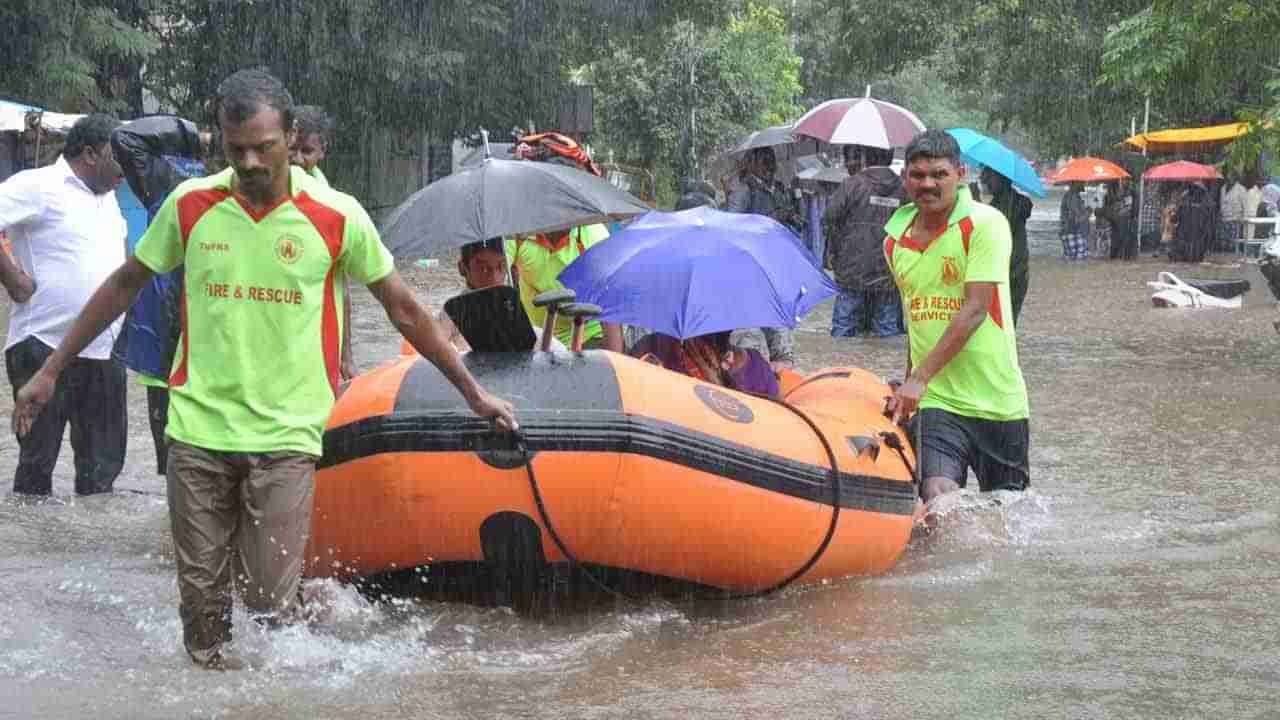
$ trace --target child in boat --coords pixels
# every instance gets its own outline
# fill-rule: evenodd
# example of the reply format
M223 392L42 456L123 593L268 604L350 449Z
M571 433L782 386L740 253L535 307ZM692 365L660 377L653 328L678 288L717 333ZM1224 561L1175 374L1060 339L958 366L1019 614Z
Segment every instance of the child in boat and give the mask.
M662 366L669 370L721 386L774 399L780 395L778 380L767 360L758 351L733 348L729 342L730 333L726 331L695 337L684 341L659 333L651 333L640 340L628 351L631 356Z

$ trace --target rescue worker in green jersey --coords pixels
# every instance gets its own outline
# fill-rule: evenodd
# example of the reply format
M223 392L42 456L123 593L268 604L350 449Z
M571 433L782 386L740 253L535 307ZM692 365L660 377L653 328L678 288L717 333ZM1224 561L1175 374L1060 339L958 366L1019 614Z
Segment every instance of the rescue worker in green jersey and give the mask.
M186 181L170 193L131 256L101 284L56 350L15 397L14 428L22 436L51 396L60 373L91 340L127 309L153 275L184 265L185 280L179 345L169 377L167 489L186 651L197 664L213 669L237 665L226 653L231 636L232 589L236 590L248 609L269 624L299 617L300 583L322 435L339 387L341 293L338 284L343 273L366 285L397 329L459 390L472 412L506 429L517 429L512 405L485 392L467 369L431 314L419 305L397 271L370 218L355 199L319 183L300 168L290 168L289 151L295 130L292 98L281 82L263 70L242 70L219 84L215 107L229 168L219 173Z
M903 299L909 334L906 376L886 408L899 423L917 412L920 492L923 501L963 488L972 467L982 491L1025 489L1029 483L1028 399L1018 359L1011 303L1009 271L1012 242L1008 221L997 209L974 201L964 182L965 173L956 141L943 130L931 130L918 135L907 147L905 157L905 189L911 202L898 210L886 224L885 256Z

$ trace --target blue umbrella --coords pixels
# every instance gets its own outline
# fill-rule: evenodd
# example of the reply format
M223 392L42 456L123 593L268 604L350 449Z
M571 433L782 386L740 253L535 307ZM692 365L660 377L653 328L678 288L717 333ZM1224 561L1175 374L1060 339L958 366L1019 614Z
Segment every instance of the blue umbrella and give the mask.
M793 327L818 304L838 291L810 252L788 228L765 216L722 212L705 206L678 212L650 211L607 240L594 246L562 271L558 280L576 292L578 301L597 304L604 310L600 320L629 324L683 339L720 331L751 327Z
M946 130L959 144L963 160L972 164L985 166L1009 179L1014 186L1026 192L1042 198L1047 195L1039 176L1031 164L1020 155L997 140L967 128L954 128Z

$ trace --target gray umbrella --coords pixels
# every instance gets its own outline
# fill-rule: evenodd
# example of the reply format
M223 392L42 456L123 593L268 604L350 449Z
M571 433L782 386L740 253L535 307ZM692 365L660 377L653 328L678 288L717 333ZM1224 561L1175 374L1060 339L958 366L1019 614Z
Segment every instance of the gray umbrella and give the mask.
M850 177L845 166L839 166L829 167L821 166L817 167L804 168L796 173L796 177L802 180L841 184Z
M824 144L808 137L798 137L792 134L792 125L779 125L752 132L732 147L711 160L708 167L708 174L712 177L721 177L729 174L734 170L737 163L750 150L762 147L772 147L777 161L781 166L799 157L813 155L824 148Z
M587 224L602 223L628 218L648 212L651 208L629 194L584 171L558 163L489 159L476 166L437 181L410 196L387 218L382 235L387 248L397 257L440 257L453 248L495 237L556 231Z
M728 152L733 155L740 155L752 149L759 147L769 147L793 144L797 139L792 135L792 125L781 125L767 128L753 132L741 141Z
M457 167L466 168L477 166L484 160L490 157L500 159L513 159L513 149L517 146L513 143L488 143L487 148L483 145L472 149L457 163Z

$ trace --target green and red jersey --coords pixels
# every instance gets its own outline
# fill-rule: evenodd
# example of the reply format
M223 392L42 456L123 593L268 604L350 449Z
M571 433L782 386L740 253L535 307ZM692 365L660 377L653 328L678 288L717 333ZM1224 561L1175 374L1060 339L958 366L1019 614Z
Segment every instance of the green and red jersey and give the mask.
M920 407L940 408L959 415L998 421L1025 419L1029 414L1027 394L1018 360L1009 289L1009 265L1012 243L1008 222L997 209L973 201L969 189L961 187L944 233L922 245L911 232L919 210L913 202L899 209L886 224L885 255L902 297L908 324L910 355L916 365L934 349L964 302L966 283L995 283L986 318L962 348L929 382Z
M182 334L169 382L170 402L167 434L176 440L207 449L238 452L295 451L320 456L322 430L332 407L339 378L342 302L339 278L344 272L366 285L385 278L395 267L370 218L354 198L322 185L299 168L290 168L290 196L262 214L243 205L231 192L232 170L184 182L172 192L136 248L137 259L154 272L166 272L183 264L186 278L182 306Z
M533 306L533 299L543 292L563 288L558 279L560 272L588 249L609 237L608 229L603 225L595 224L573 228L555 244L542 234L522 238L508 239L505 244L506 255L519 275L519 291L523 305L532 324L540 329L545 321L546 309ZM573 321L560 315L556 320L554 331L556 336L567 348L572 346ZM586 323L583 330L583 343L587 342L603 333L600 322L592 320Z

